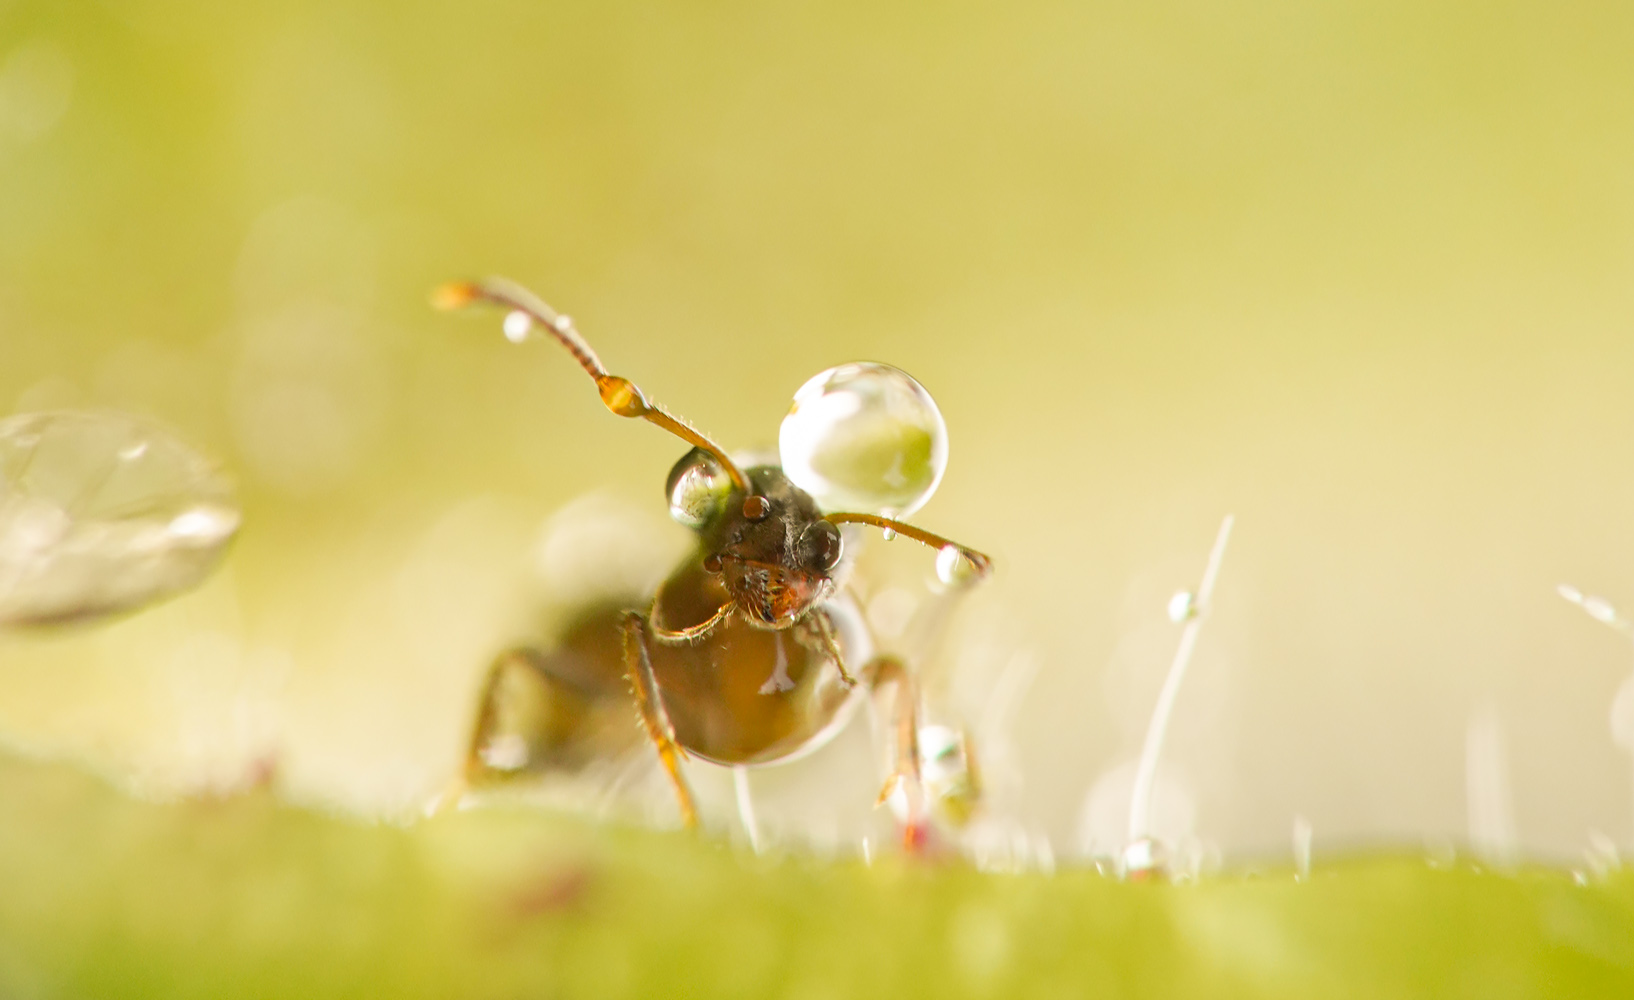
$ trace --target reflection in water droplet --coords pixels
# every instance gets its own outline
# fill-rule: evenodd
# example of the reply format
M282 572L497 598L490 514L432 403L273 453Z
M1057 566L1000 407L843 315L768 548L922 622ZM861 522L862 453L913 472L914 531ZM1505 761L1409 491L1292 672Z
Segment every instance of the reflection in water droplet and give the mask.
M828 511L842 510L906 517L918 510L936 490L946 466L948 447L945 423L930 394L911 375L880 363L851 363L832 368L813 377L795 394L793 406L782 422L779 439L781 462L786 474Z
M506 339L513 343L519 344L526 340L532 328L532 319L523 311L512 311L505 316L503 323L503 331Z
M707 452L699 448L694 448L681 458L672 469L666 487L670 514L677 523L690 528L700 528L722 510L732 488L731 480L717 460Z
M191 509L177 516L168 523L167 530L169 535L196 545L220 543L236 531L239 521L237 510L215 505L206 505Z

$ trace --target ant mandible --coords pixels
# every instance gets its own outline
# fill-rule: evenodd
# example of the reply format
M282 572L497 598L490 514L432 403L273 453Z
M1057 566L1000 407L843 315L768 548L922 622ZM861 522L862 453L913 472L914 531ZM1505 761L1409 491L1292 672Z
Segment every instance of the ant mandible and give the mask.
M505 334L517 342L541 328L569 351L595 382L603 403L616 415L650 421L693 446L673 469L667 482L673 516L699 536L696 548L658 588L646 611L611 605L590 609L568 628L559 648L547 654L529 646L512 649L495 660L484 684L463 778L469 783L487 770L516 771L536 760L561 763L593 756L606 737L597 731L608 707L633 694L641 725L669 776L686 826L697 826L697 811L680 763L689 754L727 766L776 762L816 749L841 727L859 679L871 688L897 684L895 769L885 794L908 779L918 786L917 705L908 668L894 656L872 656L853 673L846 654L865 645L855 611L841 592L842 524L869 524L936 548L941 576L973 583L992 570L988 556L883 514L823 511L776 463L741 468L715 442L653 402L630 380L610 373L570 321L524 288L500 279L444 285L432 299L443 310L484 303L506 309ZM502 744L505 686L517 672L529 679L545 703L529 720L527 735ZM915 386L902 372L876 365Z

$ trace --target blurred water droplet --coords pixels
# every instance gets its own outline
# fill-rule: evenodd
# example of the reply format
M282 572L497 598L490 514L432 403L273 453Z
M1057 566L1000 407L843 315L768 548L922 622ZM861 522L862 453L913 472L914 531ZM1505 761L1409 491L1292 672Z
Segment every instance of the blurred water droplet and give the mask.
M870 599L867 605L867 618L870 625L881 639L896 639L904 633L919 603L913 594L903 588L889 587L882 590Z
M512 311L505 316L503 323L504 336L512 343L519 344L526 340L532 328L532 319L523 311Z
M949 544L939 549L935 563L937 576L945 584L952 586L971 582L978 578L977 568L963 553L957 546Z
M1162 876L1164 867L1164 853L1161 843L1150 837L1136 840L1126 846L1120 857L1120 867L1124 878L1133 881L1144 881Z
M1181 623L1195 616L1198 612L1195 596L1191 591L1182 591L1176 592L1167 604L1167 614L1174 623Z
M0 625L87 619L131 609L192 587L214 568L227 541L236 533L240 516L227 481L213 465L163 429L120 413L61 412L16 416L0 422Z
M1557 586L1557 591L1561 597L1574 604L1582 604L1584 597L1581 591L1574 587L1568 584L1561 584Z
M781 463L790 479L813 496L823 509L865 512L903 518L917 511L935 491L945 470L948 450L946 426L931 396L911 375L880 363L850 363L826 370L809 380L795 395L793 406L781 424L779 440Z
M574 331L574 321L571 316L564 314L557 315L557 324L558 328L564 331Z
M1607 624L1615 624L1619 618L1615 607L1603 598L1591 595L1583 598L1582 605L1584 611L1597 620Z

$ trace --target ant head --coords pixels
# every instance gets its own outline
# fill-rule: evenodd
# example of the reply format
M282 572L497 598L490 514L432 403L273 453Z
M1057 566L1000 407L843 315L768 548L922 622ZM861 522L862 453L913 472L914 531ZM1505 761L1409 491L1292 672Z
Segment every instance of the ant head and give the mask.
M834 577L845 551L839 527L826 520L814 500L774 465L749 468L750 493L720 486L724 474L713 468L710 456L697 450L682 458L670 475L671 513L700 530L708 553L704 568L720 574L727 591L751 623L770 628L787 628L813 607L831 596L837 586Z

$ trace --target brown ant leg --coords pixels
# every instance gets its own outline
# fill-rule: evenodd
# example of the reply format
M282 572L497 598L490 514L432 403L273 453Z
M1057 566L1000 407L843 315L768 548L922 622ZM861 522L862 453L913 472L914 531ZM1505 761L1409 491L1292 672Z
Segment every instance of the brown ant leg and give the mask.
M696 625L676 630L670 630L658 624L656 614L658 602L655 598L652 610L647 614L647 627L652 638L663 644L670 645L692 644L708 636L737 610L736 602L729 602L720 608L707 620Z
M647 641L650 626L645 615L632 611L624 614L623 625L627 667L626 675L630 684L642 724L671 780L677 795L683 824L690 829L697 828L698 822L693 796L680 767L684 752L675 741L673 728L663 707L647 648Z
M918 740L919 726L919 700L917 687L905 663L897 657L886 654L875 657L864 671L872 675L871 686L877 697L882 688L893 685L892 706L894 740L891 771L875 805L883 805L898 791L909 797L903 828L903 844L910 852L923 847L927 832Z
M499 708L497 694L504 674L508 668L518 665L544 674L537 651L523 646L502 652L489 667L479 694L478 710L465 760L463 777L467 786L482 769L491 767L484 750L490 742L498 722Z
M518 647L501 653L488 668L478 698L478 709L461 769L449 781L446 787L427 804L424 811L430 816L457 806L475 783L477 776L490 767L484 753L498 722L499 711L497 693L503 675L509 666L519 663L544 674L537 661L538 653L526 647Z
M818 607L812 611L808 618L814 625L826 653L831 659L838 671L842 682L847 689L854 688L858 681L847 669L843 655L838 643L832 619L826 608Z

